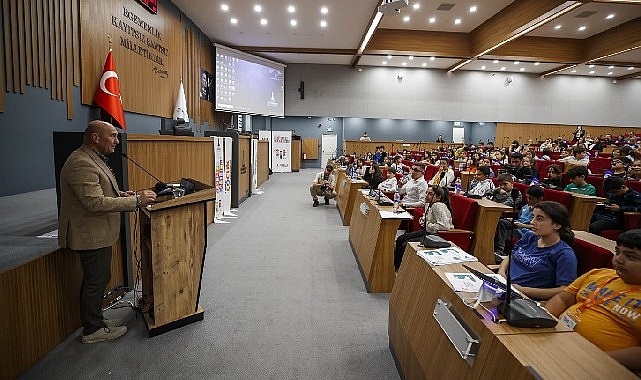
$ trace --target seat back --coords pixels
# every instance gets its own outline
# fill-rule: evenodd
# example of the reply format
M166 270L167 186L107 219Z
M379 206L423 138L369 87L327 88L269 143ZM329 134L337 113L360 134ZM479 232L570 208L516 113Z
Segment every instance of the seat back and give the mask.
M607 170L611 170L611 158L594 157L596 158L591 158L588 167L592 174L601 175Z
M477 217L478 209L478 204L474 199L468 198L460 194L450 193L450 203L452 210L452 214L453 224L456 229L461 229L470 231L474 231L474 228Z
M625 182L627 187L631 189L641 193L641 181L637 181L629 180Z
M567 192L558 190L549 189L545 189L544 200L549 201L554 201L559 203L565 206L569 210L572 204L572 200L573 198L572 193Z
M603 187L604 177L600 176L597 176L589 175L586 179L587 182L591 184L595 187L597 192L597 196L604 197L604 192Z
M527 199L526 192L529 187L529 185L517 182L514 182L514 188L520 189L523 201L524 202L526 202Z
M606 249L575 237L573 247L578 263L577 268L577 275L581 275L592 269L601 268L612 268L612 263L613 253Z
M424 176L425 180L429 182L439 170L439 166L432 165L428 165L425 167L425 171Z

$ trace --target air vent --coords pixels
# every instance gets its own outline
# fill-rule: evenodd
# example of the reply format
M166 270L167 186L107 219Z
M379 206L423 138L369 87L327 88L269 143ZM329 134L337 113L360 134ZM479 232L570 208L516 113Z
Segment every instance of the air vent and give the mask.
M589 17L597 13L598 12L592 11L584 11L575 16L577 18L584 19Z
M438 6L437 11L451 11L451 9L456 5L454 4L443 3Z

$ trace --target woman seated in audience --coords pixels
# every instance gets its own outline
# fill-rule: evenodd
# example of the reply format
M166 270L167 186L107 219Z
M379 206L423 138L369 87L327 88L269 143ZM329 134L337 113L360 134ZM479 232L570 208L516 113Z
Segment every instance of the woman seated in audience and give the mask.
M381 171L378 163L372 162L371 166L365 170L365 174L363 175L363 179L368 182L368 188L373 189L377 189L379 184L385 180Z
M400 267L405 249L408 242L413 241L421 241L426 234L435 234L440 230L446 230L453 229L451 210L448 190L437 186L433 185L428 188L425 198L426 209L424 215L419 219L419 223L423 228L418 231L407 232L401 235L396 239L394 257L395 270L397 271Z
M629 168L628 175L628 180L635 181L641 181L641 159L635 159Z
M388 168L387 171L387 179L378 185L378 189L384 192L396 192L398 189L398 181L395 174L396 174L396 170L393 168Z
M577 260L573 250L570 246L573 242L574 234L569 225L569 219L567 209L561 204L551 201L543 201L536 204L533 211L532 228L517 242L512 250L512 259L502 260L498 273L505 277L508 264L510 267L510 273L514 287L531 298L541 300L549 299L561 291L577 278Z
M562 177L562 171L559 165L554 164L547 167L547 176L544 180L543 185L547 188L559 190L563 190L562 181L561 183Z

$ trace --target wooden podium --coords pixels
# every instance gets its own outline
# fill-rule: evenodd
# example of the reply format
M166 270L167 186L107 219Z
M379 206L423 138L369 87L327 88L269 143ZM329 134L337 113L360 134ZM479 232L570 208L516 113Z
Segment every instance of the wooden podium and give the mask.
M206 246L206 202L215 200L215 189L208 185L189 179L195 186L194 193L177 198L171 196L159 197L159 203L142 208L139 214L137 243L141 252L142 296L140 304L150 337L152 337L203 319L203 309L198 305Z

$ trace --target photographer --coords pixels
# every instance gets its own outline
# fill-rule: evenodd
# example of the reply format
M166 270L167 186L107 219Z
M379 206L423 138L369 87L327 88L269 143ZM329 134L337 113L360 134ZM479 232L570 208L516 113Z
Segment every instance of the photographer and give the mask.
M335 198L338 194L334 191L335 185L335 177L332 173L334 169L332 165L327 165L324 171L317 173L313 182L310 187L310 192L313 199L313 207L317 207L319 205L318 196L323 196L325 201L325 205L329 205L329 199Z

